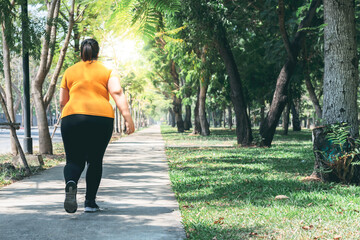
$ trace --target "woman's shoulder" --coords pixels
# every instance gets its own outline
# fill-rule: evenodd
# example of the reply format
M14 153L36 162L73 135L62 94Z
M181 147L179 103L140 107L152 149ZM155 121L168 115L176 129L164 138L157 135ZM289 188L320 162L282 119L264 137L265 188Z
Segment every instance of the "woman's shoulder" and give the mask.
M82 61L77 63L76 63L73 65L69 67L64 71L66 72L70 72L75 70L84 64L83 63Z

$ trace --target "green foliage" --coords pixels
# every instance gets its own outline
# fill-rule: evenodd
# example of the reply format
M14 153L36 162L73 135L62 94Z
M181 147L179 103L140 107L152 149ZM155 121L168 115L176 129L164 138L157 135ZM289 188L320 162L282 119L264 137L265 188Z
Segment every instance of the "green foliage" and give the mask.
M327 133L326 138L328 140L327 147L321 152L324 158L323 160L325 164L329 169L325 169L325 171L329 170L334 172L341 182L349 183L353 181L354 174L355 168L359 165L360 147L360 139L355 139L350 136L350 126L345 123L339 123L337 124L328 125L325 132Z
M119 32L124 32L131 28L133 32L134 31L141 36L143 36L146 40L150 40L154 38L156 33L164 27L164 21L163 16L164 14L171 15L175 13L179 10L180 6L180 0L151 0L147 1L141 0L125 0L114 6L113 7L113 12L110 17L107 23L107 26L112 26L113 30Z

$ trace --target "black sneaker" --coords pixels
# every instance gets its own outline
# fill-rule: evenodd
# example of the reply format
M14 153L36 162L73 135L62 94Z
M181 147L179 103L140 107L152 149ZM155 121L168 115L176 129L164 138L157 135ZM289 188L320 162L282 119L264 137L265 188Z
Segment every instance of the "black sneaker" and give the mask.
M84 212L95 212L100 211L100 209L98 205L96 204L95 200L85 200L85 205Z
M75 213L78 207L76 199L77 189L77 185L74 181L71 181L67 182L65 190L66 194L66 197L64 203L64 209L69 213Z

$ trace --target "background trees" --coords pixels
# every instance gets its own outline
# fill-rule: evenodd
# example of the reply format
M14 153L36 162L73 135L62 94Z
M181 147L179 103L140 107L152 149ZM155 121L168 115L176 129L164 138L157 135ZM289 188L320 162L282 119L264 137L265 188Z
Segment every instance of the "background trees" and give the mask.
M180 133L189 130L194 134L210 135L210 126L231 126L236 123L237 143L244 145L253 144L253 129L260 127L260 142L265 146L270 146L277 127L282 123L286 134L289 124L296 130L300 130L301 126L318 125L324 115L325 123L348 121L354 125L353 133L358 132L356 120L357 77L356 43L354 39L355 20L351 20L348 13L346 20L341 20L342 10L332 13L332 1L326 1L322 7L320 0L283 1L266 1L262 0L244 1L133 0L113 1L65 0L52 0L45 4L30 0L30 6L41 14L30 16L30 33L29 41L33 67L32 72L36 73L32 80L33 101L41 138L40 149L41 153L52 153L51 141L48 131L49 116L58 115L53 96L56 91L64 69L79 60L79 48L81 40L91 36L97 38L101 45L101 60L121 73L123 84L128 95L132 111L140 127L152 118L165 120L168 114ZM15 69L7 59L19 57L20 49L17 38L17 21L15 17L3 18L10 12L10 16L18 16L18 5L9 1L2 1L2 44L1 64L4 75L1 79L2 93L7 96L9 107L15 114L21 112L20 100L13 103L22 90L13 83L18 81L18 77L9 81L15 74ZM128 52L118 53L122 45L127 45L125 38L138 43L136 47L141 54L141 60L120 60L126 55L136 54ZM341 36L332 32L338 21L347 23ZM343 52L340 47L333 51L330 46L344 46L343 41L347 41L347 48L353 51ZM348 95L340 94L335 94L335 89L343 89ZM352 69L342 68L349 60L352 64ZM15 32L14 38L6 38L8 32ZM340 67L334 67L334 62L344 62ZM346 5L347 9L356 10L354 6ZM329 9L325 13L325 26L323 9ZM342 107L340 102L348 105Z

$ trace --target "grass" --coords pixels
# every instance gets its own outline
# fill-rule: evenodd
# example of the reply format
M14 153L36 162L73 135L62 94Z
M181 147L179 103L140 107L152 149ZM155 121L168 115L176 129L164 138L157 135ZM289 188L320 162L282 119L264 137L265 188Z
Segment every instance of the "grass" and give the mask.
M0 188L4 186L8 185L16 181L23 179L27 177L24 168L15 168L12 164L12 154L2 154L0 157ZM63 147L63 143L54 143L53 148L53 155L43 155L44 165L39 167L40 166L30 166L33 175L42 171L48 169L57 165L65 160L65 156Z
M189 239L359 239L360 233L360 211L359 187L331 183L311 182L303 182L303 178L311 174L314 162L314 156L312 151L311 132L307 130L296 133L289 131L289 136L275 135L272 148L256 148L220 147L222 139L232 146L236 145L235 131L216 129L212 129L212 136L208 137L194 136L189 136L189 132L182 134L177 133L175 128L162 126L163 137L171 147L167 147L166 152L169 164L172 187L178 200L182 216L182 220ZM289 199L275 200L277 195L285 195ZM196 147L191 147L190 141Z

